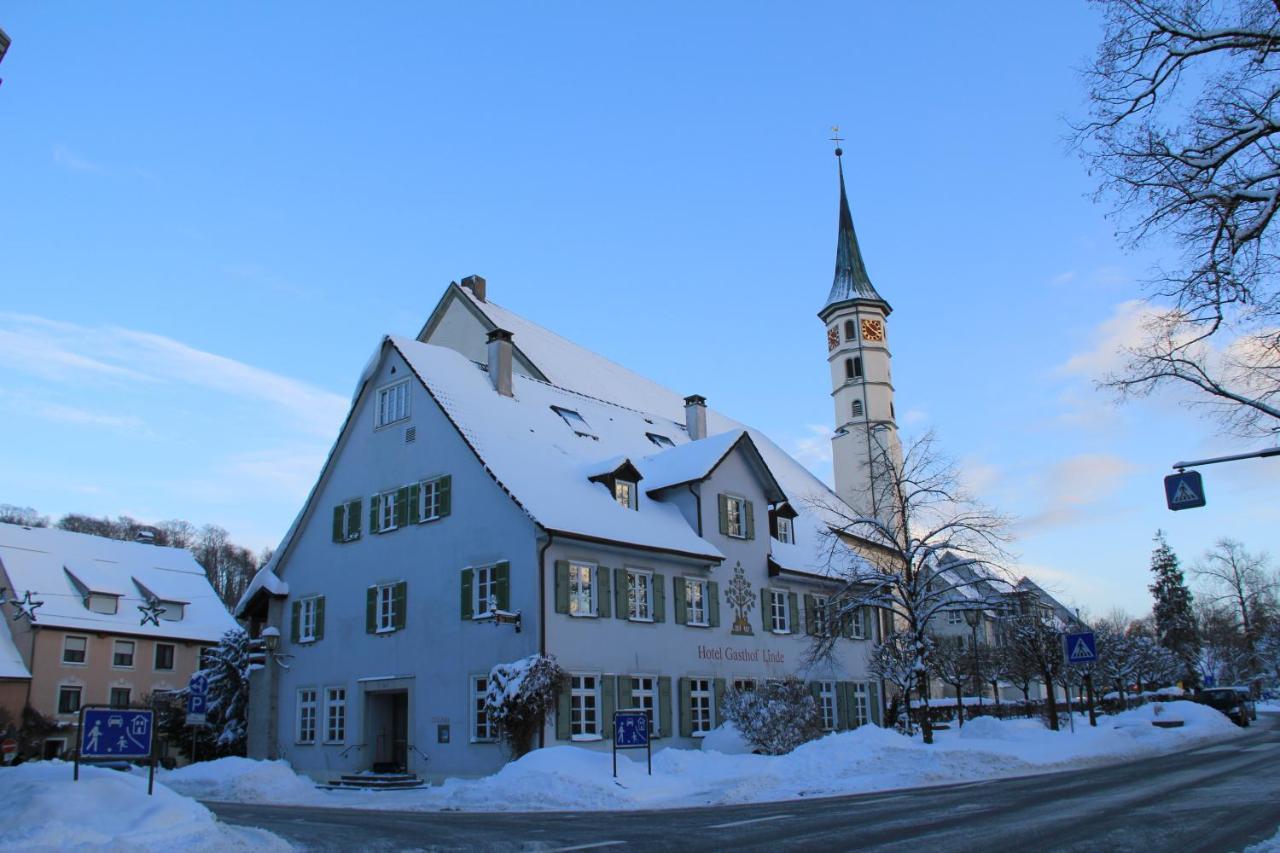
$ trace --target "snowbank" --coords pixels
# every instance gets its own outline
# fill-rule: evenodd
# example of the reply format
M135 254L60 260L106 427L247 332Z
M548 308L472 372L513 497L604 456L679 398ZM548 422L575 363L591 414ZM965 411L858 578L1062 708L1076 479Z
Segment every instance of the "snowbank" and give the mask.
M753 752L753 748L733 723L726 722L710 732L704 737L701 743L701 749L705 751L712 751L724 754L748 754Z
M821 738L782 756L753 755L733 743L741 738L726 727L707 737L701 750L665 749L653 754L653 777L646 775L644 755L635 752L618 754L619 779L613 779L611 753L572 746L556 746L532 752L489 777L474 780L448 779L441 787L382 793L316 790L312 782L293 773L286 763L223 759L164 774L162 781L180 791L212 799L378 809L505 811L658 808L761 802L973 781L1050 771L1171 752L1203 741L1235 737L1243 732L1214 709L1190 702L1153 703L1100 721L1096 730L1078 716L1076 731L1049 732L1038 720L975 719L960 729L938 732L934 746L873 725ZM1152 719L1180 719L1185 725L1170 730L1151 726Z
M132 851L158 851L291 850L289 843L265 830L232 827L219 822L206 807L157 783L153 797L147 795L147 777L83 765L79 781L73 781L73 765L58 761L40 761L0 770L0 797L7 826L3 842L5 849L51 851L82 849Z

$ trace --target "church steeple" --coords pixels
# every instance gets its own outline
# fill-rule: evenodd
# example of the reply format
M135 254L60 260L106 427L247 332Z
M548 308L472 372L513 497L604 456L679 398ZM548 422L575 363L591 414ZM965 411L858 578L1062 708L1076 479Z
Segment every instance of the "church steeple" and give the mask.
M831 290L821 313L825 312L834 305L855 300L867 300L884 304L886 316L891 312L888 304L877 292L871 282L861 253L849 208L842 166L842 149L837 148L840 197L838 237L834 278Z

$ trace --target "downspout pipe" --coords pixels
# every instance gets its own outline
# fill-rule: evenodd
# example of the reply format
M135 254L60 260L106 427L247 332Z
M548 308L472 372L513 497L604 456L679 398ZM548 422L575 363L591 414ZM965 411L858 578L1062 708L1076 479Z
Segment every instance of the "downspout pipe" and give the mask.
M539 548L537 564L539 571L539 653L544 656L547 652L546 633L547 615L545 603L546 579L546 553L552 543L553 538L550 533L544 531L546 539ZM539 748L545 748L545 720L543 725L539 730Z

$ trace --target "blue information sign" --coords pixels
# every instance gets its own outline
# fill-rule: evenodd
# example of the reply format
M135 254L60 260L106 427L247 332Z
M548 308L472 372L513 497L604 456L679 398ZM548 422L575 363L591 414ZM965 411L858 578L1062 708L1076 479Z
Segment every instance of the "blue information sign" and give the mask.
M1064 654L1066 663L1078 665L1095 663L1097 659L1095 636L1093 632L1066 633L1063 638L1064 644Z
M1170 510L1176 511L1194 508L1204 507L1206 502L1201 475L1195 471L1183 471L1164 478L1167 505Z
M633 748L646 748L649 744L649 729L647 712L639 711L623 711L615 713L614 741L616 748L622 749Z
M86 708L83 712L81 728L79 757L83 759L135 759L151 757L154 726L154 712L150 710L95 708Z

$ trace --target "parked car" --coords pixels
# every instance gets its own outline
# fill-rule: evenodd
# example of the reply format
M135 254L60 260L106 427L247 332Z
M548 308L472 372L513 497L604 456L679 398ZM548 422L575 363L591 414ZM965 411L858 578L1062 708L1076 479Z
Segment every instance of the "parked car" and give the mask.
M1256 705L1250 687L1236 685L1229 688L1235 691L1240 695L1245 707L1251 721L1257 721L1257 714Z
M1201 703L1220 711L1241 727L1247 727L1251 721L1250 713L1243 696L1234 688L1229 687L1203 689L1195 698Z

